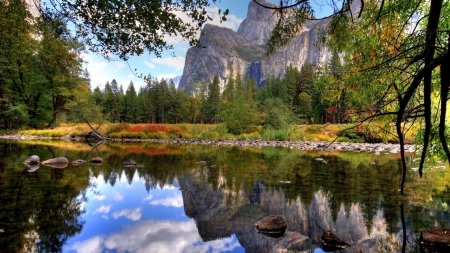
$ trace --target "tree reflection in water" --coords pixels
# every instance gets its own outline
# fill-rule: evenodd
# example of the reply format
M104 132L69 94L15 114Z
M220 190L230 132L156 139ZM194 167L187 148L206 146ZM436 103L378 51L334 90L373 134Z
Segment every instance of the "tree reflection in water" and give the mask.
M0 227L8 232L0 235L0 247L10 252L18 252L35 247L42 252L60 252L67 240L83 230L82 214L86 191L96 191L89 179L101 177L112 187L124 176L130 186L136 177L144 180L145 186L142 190L149 192L173 183L177 178L181 187L188 190L182 192L185 214L194 220L203 241L210 241L235 235L247 252L267 252L281 245L280 241L256 233L254 225L257 220L268 214L282 215L287 221L289 235L293 236L297 233L310 237L319 246L322 228L329 229L341 239L353 246L341 252L352 252L387 249L419 251L414 243L416 235L437 223L441 226L448 226L447 212L449 176L445 174L436 180L437 172L430 171L420 180L410 173L404 199L398 191L401 174L398 157L391 155L378 156L360 153L334 153L306 152L276 148L230 148L199 146L179 146L173 145L104 143L91 150L88 145L73 143L46 142L31 145L11 143L3 143L0 164ZM98 167L86 163L76 167L70 165L64 169L54 169L43 166L31 173L20 163L33 153L43 158L66 156L70 161L80 158L89 160L90 156L98 156L104 158L104 163ZM121 163L131 157L145 168L124 169ZM320 155L327 163L315 161ZM197 161L207 161L207 165L197 165ZM394 241L404 249L396 248Z

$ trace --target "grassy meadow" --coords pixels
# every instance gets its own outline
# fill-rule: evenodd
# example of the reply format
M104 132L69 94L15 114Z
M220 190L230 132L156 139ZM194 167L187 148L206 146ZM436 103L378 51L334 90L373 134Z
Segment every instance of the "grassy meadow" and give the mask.
M225 124L139 124L117 123L108 123L110 124L93 125L99 133L110 138L162 139L174 139L178 138L208 140L232 139L243 140L269 140L292 141L327 141L350 142L396 142L397 138L392 134L395 130L390 131L380 130L387 127L373 123L369 125L355 125L347 124L343 125L337 124L313 125L293 125L285 129L266 129L262 127L258 127L252 132L239 135L233 135L228 132ZM91 131L87 124L61 124L54 129L48 129L40 130L34 129L20 130L16 133L24 135L46 137L60 137L69 135L72 137L88 135ZM409 134L406 139L412 139Z

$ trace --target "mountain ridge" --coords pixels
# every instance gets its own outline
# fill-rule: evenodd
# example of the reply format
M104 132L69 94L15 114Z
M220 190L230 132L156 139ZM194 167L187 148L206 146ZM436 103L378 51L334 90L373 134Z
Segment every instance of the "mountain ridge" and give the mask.
M223 88L229 77L239 73L255 80L259 88L263 85L268 76L282 77L287 67L291 65L299 70L305 62L322 65L330 59L331 54L325 47L320 44L318 32L329 24L329 19L317 21L307 21L302 31L292 39L289 44L281 48L271 55L265 56L267 40L278 19L272 10L264 8L251 1L249 5L246 19L242 22L236 32L231 29L208 24L203 28L200 38L201 47L192 47L188 49L183 72L179 87L184 90L188 85L198 81L212 82L215 75L219 76ZM271 4L266 1L262 1L262 4Z

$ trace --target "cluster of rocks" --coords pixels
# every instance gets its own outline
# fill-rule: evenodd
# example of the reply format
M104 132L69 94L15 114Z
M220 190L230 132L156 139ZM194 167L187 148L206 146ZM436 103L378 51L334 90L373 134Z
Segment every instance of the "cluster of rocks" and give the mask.
M69 163L68 159L64 157L59 157L53 158L40 162L40 158L36 155L33 155L29 157L22 163L28 168L28 172L32 172L36 171L39 167L40 164L42 164L49 167L61 169L67 167ZM90 163L93 164L99 164L103 163L103 159L99 157L95 157L90 159ZM72 161L72 165L76 166L84 163L87 162L86 160L79 159Z
M296 252L313 252L318 246L314 244L312 240L306 236L294 231L286 231L287 227L287 224L283 217L276 215L270 215L265 217L264 217L256 223L256 228L258 232L271 237L277 238L281 238L275 246L276 250L272 250L272 252L287 252L292 249ZM327 252L334 252L351 246L345 242L344 242L328 229L324 229L321 239L323 249Z
M400 144L368 143L359 143L337 142L329 143L331 142L319 142L307 141L303 142L281 141L251 140L238 140L234 139L222 140L209 140L187 139L129 139L125 138L123 139L112 139L113 141L134 142L142 142L163 143L183 145L201 145L224 146L255 147L283 147L291 149L310 150L335 151L371 152L376 154L385 153L400 153ZM405 152L416 152L414 145L406 144L405 147Z
M368 143L329 142L321 142L307 141L303 142L295 141L260 140L239 140L235 139L219 140L210 140L188 139L179 138L177 139L149 139L127 138L108 138L107 141L126 142L142 142L159 143L183 145L200 145L223 146L255 147L282 147L291 149L308 150L331 151L369 152L374 152L375 154L388 153L400 153L400 144ZM65 136L67 137L42 137L17 135L7 139L60 139L78 141L84 140L84 138L79 136L75 137ZM416 150L415 146L407 143L404 147L406 152L414 153ZM6 138L4 135L2 138Z
M69 162L67 158L63 157L52 158L41 162L39 156L35 155L32 155L23 162L28 169L28 172L33 172L38 169L40 164L45 165L49 167L62 169L68 166ZM132 159L128 159L121 164L127 168L135 168L144 167ZM95 165L99 165L103 163L103 159L99 157L94 157L89 160L91 164ZM87 162L87 160L77 159L71 162L72 166L77 166Z

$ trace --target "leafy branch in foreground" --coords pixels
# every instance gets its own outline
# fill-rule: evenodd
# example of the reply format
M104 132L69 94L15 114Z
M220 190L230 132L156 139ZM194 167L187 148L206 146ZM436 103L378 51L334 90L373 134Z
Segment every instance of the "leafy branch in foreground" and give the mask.
M418 171L421 175L428 149L435 144L441 145L446 160L450 161L450 152L446 141L448 134L446 130L448 97L450 82L450 52L450 5L448 1L436 0L428 0L372 1L361 1L357 17L352 12L357 1L343 1L340 9L338 1L331 1L334 12L328 29L322 39L332 51L341 52L346 66L342 73L342 78L336 83L354 95L363 97L366 104L366 117L382 116L394 112L394 118L388 117L389 122L394 123L401 147L403 174L401 185L402 194L405 179L406 167L404 144L405 144L405 133L409 128L411 120L423 126L421 145L421 159ZM287 44L308 16L304 14L304 20L294 21L297 25L294 30L288 19L293 19L301 9L309 5L309 1L297 1L292 6L292 15L279 15L280 21L269 40L269 53Z
M118 55L121 59L126 60L131 55L140 55L147 51L159 57L164 50L170 50L174 47L166 41L170 37L179 37L189 42L190 45L199 45L198 32L206 21L212 20L207 8L217 0L182 0L176 1L168 0L158 1L136 0L131 1L127 0L114 1L100 0L89 1L79 0L60 1L56 0L49 0L48 4L41 8L43 15L61 15L71 21L75 26L77 38L85 44L89 50L100 53L108 58L110 54ZM219 11L221 21L225 21L229 10L223 12Z

